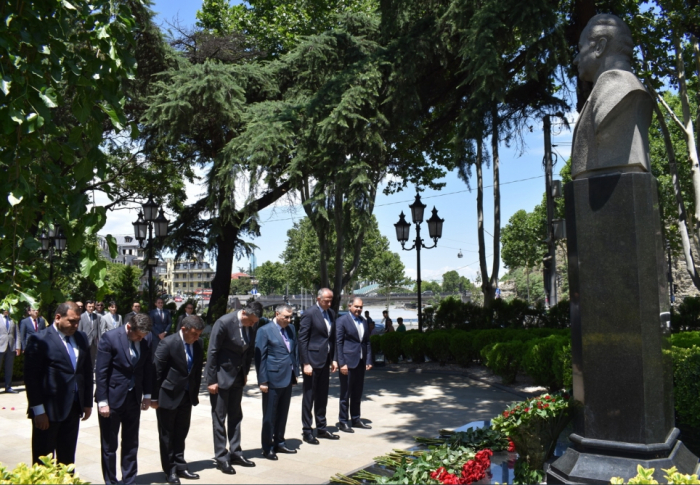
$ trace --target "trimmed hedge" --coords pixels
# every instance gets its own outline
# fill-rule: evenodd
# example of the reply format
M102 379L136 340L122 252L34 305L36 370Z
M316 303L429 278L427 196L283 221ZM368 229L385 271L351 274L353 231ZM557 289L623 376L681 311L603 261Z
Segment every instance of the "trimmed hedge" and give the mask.
M452 353L450 347L450 343L454 334L453 332L441 331L435 331L427 334L427 356L433 361L437 361L442 366L452 359Z
M572 355L570 339L566 344L566 345L555 352L552 364L552 369L556 377L557 382L561 384L561 388L568 389L572 388L573 383L572 380Z
M683 332L670 335L670 341L672 346L676 347L689 349L695 346L700 347L700 331L691 331L687 332Z
M481 352L483 362L497 375L501 377L504 384L509 384L515 382L516 377L526 347L524 343L516 340L505 342L499 342L485 347Z
M389 332L381 336L381 342L380 347L387 361L397 363L402 354L402 348L401 343L405 334L406 335L410 332Z
M371 335L370 337L370 341L372 352L375 356L381 352L381 344L382 336L380 335Z
M414 362L424 362L427 346L427 335L416 331L407 331L405 334L401 342L401 347L404 357L409 358Z
M563 388L563 372L557 372L555 368L555 356L557 352L565 347L568 343L565 337L553 335L544 338L531 340L526 345L526 349L523 356L521 364L522 369L533 379L534 384L547 387L552 392L559 390Z
M456 331L452 333L449 346L450 352L458 364L467 367L472 361L472 343L474 332Z

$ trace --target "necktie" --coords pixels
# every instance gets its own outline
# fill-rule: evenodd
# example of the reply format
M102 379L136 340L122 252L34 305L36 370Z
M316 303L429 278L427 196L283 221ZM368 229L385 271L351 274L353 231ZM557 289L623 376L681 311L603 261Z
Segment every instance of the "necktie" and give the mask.
M163 314L161 310L159 310L159 317L162 324L163 321Z
M185 345L187 356L187 363L188 373L191 372L193 365L193 356L191 344L186 343Z
M286 346L286 347L289 353L290 350L290 344L285 332L285 329L281 327L280 331Z
M39 331L38 330L37 322L36 321L33 317L32 320L32 321L34 328L35 332ZM68 338L67 336L66 338Z
M130 341L130 345L132 353L131 358L132 364L134 365L138 362L139 356L137 349L136 349L134 341Z
M67 344L67 348L70 359L74 370L76 370L77 366L77 362L75 352L71 343L70 340L69 336L65 336L65 340Z
M249 328L244 326L242 326L241 329L242 334L244 343L246 346L249 345L250 339L249 332Z
M8 317L5 316L4 319L5 317L6 329L9 334L9 321Z

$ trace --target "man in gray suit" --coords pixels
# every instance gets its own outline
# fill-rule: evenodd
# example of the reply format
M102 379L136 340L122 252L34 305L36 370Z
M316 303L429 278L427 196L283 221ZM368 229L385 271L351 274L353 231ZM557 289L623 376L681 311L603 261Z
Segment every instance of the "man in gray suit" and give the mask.
M20 354L21 345L18 336L17 327L9 316L9 312L5 309L0 317L0 372L4 363L5 375L5 393L18 393L11 387L11 383L13 371L14 356Z
M95 304L93 300L86 300L85 305L86 310L80 317L80 321L78 331L84 332L88 338L88 343L90 347L93 368L94 370L97 354L97 349L100 337L106 331L112 329L112 326L106 323L99 314L95 313L94 314Z
M242 414L241 403L243 391L255 352L255 344L256 324L262 315L262 305L258 302L253 302L244 309L227 314L218 319L215 323L210 336L205 374L211 401L215 456L218 469L227 474L235 474L232 463L247 467L254 467L255 463L243 457L241 446L241 426ZM225 424L228 416L228 434ZM227 451L227 440L229 447Z

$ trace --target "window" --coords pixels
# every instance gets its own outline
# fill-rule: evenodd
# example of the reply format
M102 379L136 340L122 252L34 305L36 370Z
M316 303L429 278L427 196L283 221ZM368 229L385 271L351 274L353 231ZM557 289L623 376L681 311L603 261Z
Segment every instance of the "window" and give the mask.
M201 279L202 277L202 273L198 273L197 275L197 279Z
M190 288L194 288L194 282L190 282Z
M133 241L133 238L130 236L126 236L125 238L125 242L129 243Z
M176 283L174 284L175 288L179 288L179 283Z

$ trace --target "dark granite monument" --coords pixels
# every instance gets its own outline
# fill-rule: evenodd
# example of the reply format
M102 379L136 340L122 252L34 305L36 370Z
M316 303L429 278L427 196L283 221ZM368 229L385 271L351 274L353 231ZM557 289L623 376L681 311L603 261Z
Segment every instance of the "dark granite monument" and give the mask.
M634 44L629 29L621 19L612 15L596 15L581 33L578 55L575 60L581 79L593 83L593 89L580 114L574 134L572 153L572 182L565 187L569 275L571 306L574 397L583 404L575 419L574 432L570 437L574 446L548 468L547 483L608 483L613 475L629 479L637 474L637 465L655 468L657 481L663 476L662 468L676 466L681 473L698 473L698 459L684 446L674 425L671 364L663 352L669 327L669 314L656 180L649 170L648 130L652 114L652 98L630 69Z

